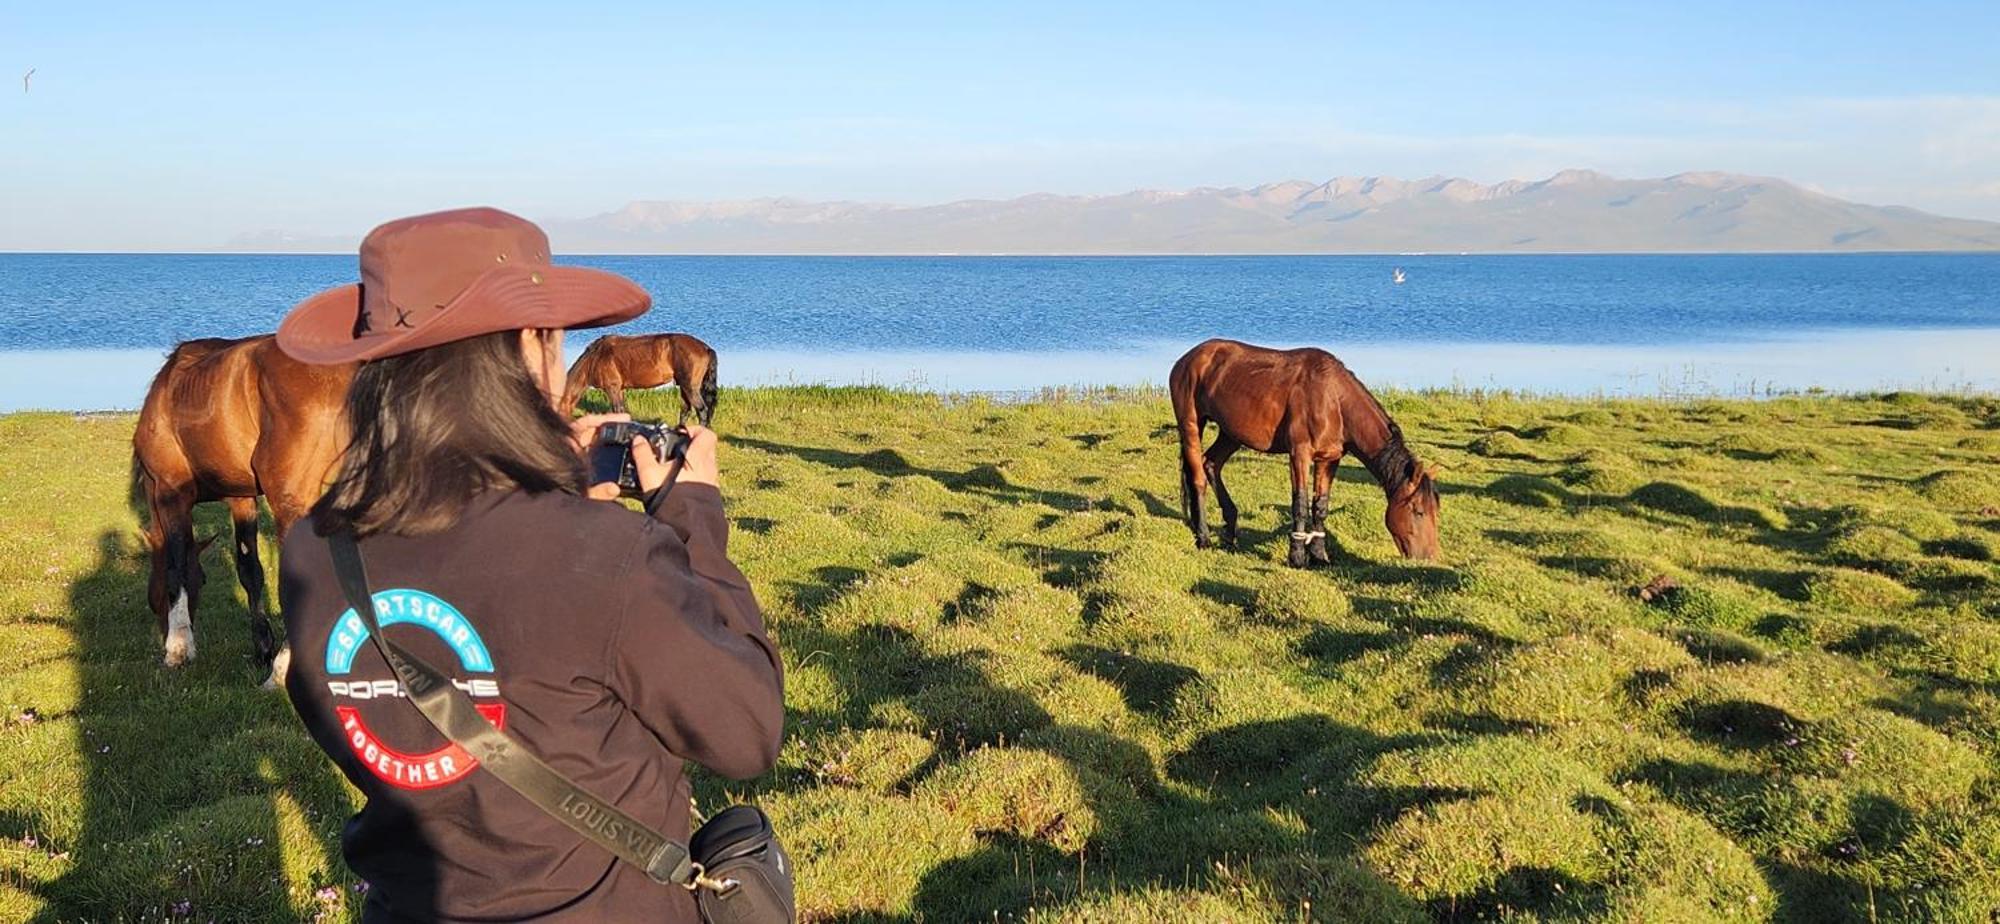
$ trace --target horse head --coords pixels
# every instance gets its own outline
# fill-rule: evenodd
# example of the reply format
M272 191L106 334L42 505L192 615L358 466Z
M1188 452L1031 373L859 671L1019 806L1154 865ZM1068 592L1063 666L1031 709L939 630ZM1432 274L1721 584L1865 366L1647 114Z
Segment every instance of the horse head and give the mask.
M1389 496L1385 518L1385 524L1402 555L1407 558L1433 562L1440 557L1439 522L1440 503L1435 481L1436 466L1410 459L1404 479Z

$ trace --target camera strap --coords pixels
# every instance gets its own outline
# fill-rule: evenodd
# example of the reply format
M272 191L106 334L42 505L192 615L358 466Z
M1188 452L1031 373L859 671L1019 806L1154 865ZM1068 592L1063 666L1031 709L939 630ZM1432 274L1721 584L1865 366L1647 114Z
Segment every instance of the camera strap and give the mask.
M479 765L551 816L624 861L642 869L653 881L692 889L705 884L701 868L691 860L687 846L661 834L611 804L587 792L541 760L516 739L489 723L477 710L469 695L424 659L387 636L379 624L359 547L353 534L344 532L328 536L335 572L345 596L377 648L401 681L408 698L439 732L473 756Z

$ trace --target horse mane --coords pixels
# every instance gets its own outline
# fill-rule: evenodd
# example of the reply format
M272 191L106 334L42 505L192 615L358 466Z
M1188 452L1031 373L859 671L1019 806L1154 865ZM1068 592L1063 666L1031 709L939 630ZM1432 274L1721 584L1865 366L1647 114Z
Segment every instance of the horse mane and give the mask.
M1373 457L1359 454L1364 465L1376 479L1387 496L1394 497L1412 477L1419 467L1413 453L1408 447L1403 431L1372 391L1336 359L1338 365L1349 385L1367 399L1368 407L1381 417L1387 434L1387 442Z

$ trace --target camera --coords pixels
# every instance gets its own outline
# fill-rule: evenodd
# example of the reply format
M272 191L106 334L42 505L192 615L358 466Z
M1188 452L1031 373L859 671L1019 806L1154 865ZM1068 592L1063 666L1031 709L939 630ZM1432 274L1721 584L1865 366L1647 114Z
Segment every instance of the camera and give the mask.
M616 421L599 425L589 453L591 484L616 482L625 496L642 496L633 455L637 448L632 444L635 438L644 437L661 462L682 458L691 439L686 430L680 427L670 427L658 422Z

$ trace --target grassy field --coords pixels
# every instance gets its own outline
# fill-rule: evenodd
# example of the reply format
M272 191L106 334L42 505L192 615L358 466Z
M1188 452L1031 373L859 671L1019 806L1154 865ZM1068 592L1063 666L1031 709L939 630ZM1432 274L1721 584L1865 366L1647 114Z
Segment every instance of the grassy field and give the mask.
M1246 511L1242 552L1197 552L1180 521L1171 415L1157 394L1006 405L879 392L802 389L724 393L719 417L736 557L757 587L789 666L790 731L779 769L745 786L699 785L705 806L745 797L768 808L800 861L802 906L811 921L1080 920L1122 922L1299 920L1996 921L2000 899L2000 402L1905 395L1711 403L1551 401L1450 394L1386 397L1423 456L1444 464L1444 564L1400 562L1381 525L1382 495L1352 463L1335 489L1336 566L1306 573L1282 568L1287 490L1282 460L1239 454L1230 485ZM345 920L359 904L334 840L353 795L299 731L281 695L258 691L225 550L211 550L199 662L177 673L161 669L124 480L131 417L0 417L0 920ZM1651 603L1633 592L1661 574L1680 587Z

